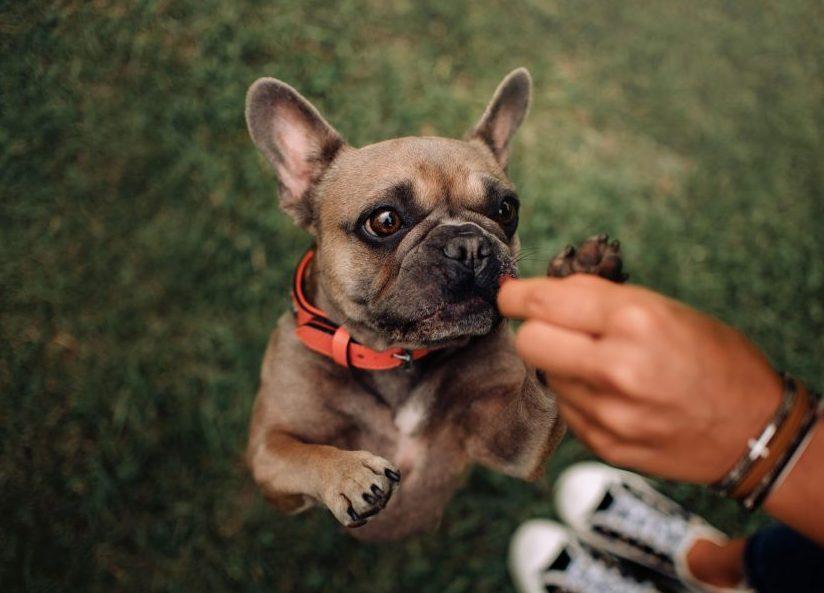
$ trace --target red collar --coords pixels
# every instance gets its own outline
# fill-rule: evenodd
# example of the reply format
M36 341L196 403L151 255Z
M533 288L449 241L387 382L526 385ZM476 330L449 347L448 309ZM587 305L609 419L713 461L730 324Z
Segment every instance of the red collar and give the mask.
M310 249L302 258L295 272L291 294L296 320L295 334L306 347L331 359L340 366L368 370L386 370L393 369L406 365L431 353L429 349L409 350L394 348L382 351L375 351L353 339L347 330L327 318L324 312L310 304L304 293L303 286L307 268L314 256L314 251Z

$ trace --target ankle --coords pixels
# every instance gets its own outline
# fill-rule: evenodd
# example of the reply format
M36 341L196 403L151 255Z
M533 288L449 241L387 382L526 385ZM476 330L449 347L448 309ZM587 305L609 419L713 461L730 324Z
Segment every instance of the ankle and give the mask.
M739 586L744 579L743 564L743 554L746 540L740 539L721 544L705 539L698 539L687 554L687 566L693 577L699 581L716 587L731 588Z

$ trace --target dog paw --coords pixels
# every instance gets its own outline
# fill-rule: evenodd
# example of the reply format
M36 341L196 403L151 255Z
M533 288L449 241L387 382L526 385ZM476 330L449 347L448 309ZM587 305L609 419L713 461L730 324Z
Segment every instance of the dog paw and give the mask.
M387 460L364 451L344 452L343 457L335 468L334 476L328 480L323 497L324 502L340 523L349 528L359 527L364 525L387 505L395 489L399 486L401 477L398 469Z
M601 234L585 240L577 249L573 245L568 246L550 262L547 273L549 277L563 278L576 273L593 274L618 283L624 282L629 276L622 271L623 263L618 239L610 242L607 234Z

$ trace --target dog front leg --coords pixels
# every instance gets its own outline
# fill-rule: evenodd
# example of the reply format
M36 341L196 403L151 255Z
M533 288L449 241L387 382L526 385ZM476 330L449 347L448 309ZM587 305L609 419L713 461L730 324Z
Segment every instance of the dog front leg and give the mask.
M468 416L469 433L466 443L468 455L476 462L511 476L529 480L537 479L543 471L543 464L563 436L565 428L558 416L550 395L544 386L538 381L534 371L527 369L527 375L519 391L496 392L476 400L470 406Z
M400 481L400 474L396 467L386 460L365 451L345 451L332 446L305 443L283 431L270 430L262 441L252 445L247 453L247 459L254 477L268 500L281 510L288 512L298 512L310 506L313 501L319 501L326 505L342 525L349 527L359 527L384 508Z

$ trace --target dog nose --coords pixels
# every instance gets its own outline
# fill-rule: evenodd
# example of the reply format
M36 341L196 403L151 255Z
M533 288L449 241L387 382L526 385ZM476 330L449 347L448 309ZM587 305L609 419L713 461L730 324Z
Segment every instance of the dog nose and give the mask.
M443 252L446 257L462 264L476 273L483 269L489 258L492 253L492 246L487 238L474 232L463 232L450 238L445 244L443 248Z

